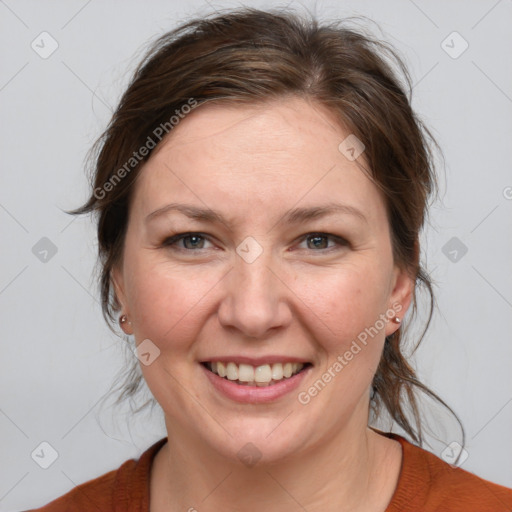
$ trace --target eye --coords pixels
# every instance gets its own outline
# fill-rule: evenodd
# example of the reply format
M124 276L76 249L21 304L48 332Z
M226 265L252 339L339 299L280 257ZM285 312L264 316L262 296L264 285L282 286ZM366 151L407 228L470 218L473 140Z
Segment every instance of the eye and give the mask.
M349 246L348 242L344 239L338 236L324 233L310 233L301 238L302 242L306 242L308 249L313 249L315 253L321 250L331 249L336 246ZM329 246L329 241L335 242L333 245Z
M199 233L180 233L167 238L161 244L166 247L176 248L177 250L181 250L192 251L196 249L205 249L204 243L208 241L206 237ZM180 246L181 241L184 245Z
M189 252L206 249L205 243L211 243L204 234L191 232L175 234L167 238L162 243L162 247L169 247L173 249ZM311 249L315 252L320 252L344 246L349 246L349 243L341 237L325 233L308 233L301 238L301 243L306 242L306 249Z

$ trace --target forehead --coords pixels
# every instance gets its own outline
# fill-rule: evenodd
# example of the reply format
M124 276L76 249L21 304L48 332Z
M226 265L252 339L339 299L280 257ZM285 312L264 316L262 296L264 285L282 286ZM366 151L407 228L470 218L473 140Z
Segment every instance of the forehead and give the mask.
M362 168L367 166L363 155L352 162L339 150L340 143L350 135L324 106L296 98L256 105L204 104L183 118L160 144L140 172L133 205L142 214L149 214L154 210L178 199L226 212L226 216L270 213L282 208L313 205L336 201L346 202L362 210L370 218L383 215L384 202L377 188Z
M247 165L239 167L238 172L254 174L247 164L257 157L261 167L266 166L276 171L280 162L295 162L294 166L287 163L286 169L291 172L300 168L297 157L302 156L308 159L315 153L317 157L328 148L330 149L322 160L326 161L333 156L337 156L337 148L344 131L331 113L324 106L293 97L256 104L240 105L228 103L205 104L185 116L156 150L155 157L161 153L171 153L182 161L192 158L197 159L213 157L217 160L242 161ZM189 152L193 148L202 148L201 153L197 154ZM235 165L227 165L231 172Z

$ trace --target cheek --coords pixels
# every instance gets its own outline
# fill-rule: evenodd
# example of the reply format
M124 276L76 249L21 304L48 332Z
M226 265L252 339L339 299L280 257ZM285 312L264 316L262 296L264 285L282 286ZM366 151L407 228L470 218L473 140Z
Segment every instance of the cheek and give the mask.
M323 356L320 363L322 368L336 374L338 383L345 388L349 383L362 391L370 382L378 366L385 338L385 312L387 308L386 276L378 270L378 264L347 267L325 275L305 276L297 279L295 289L304 291L299 302L304 304L302 311L311 321L309 328ZM335 361L339 363L335 369L332 365Z
M130 308L132 312L135 339L139 341L148 338L163 350L172 339L173 350L179 350L181 346L186 347L194 337L200 324L194 320L204 313L204 309L207 303L208 292L213 289L222 277L221 273L207 269L200 270L198 267L181 265L179 267L171 263L141 257L132 259L126 272L130 275L129 284Z
M370 268L363 267L359 268L351 267L328 272L324 275L306 275L295 282L296 290L300 290L301 301L316 315L318 319L332 335L345 339L349 336L357 335L363 328L373 326L380 315L386 311L387 300L385 284L387 281Z

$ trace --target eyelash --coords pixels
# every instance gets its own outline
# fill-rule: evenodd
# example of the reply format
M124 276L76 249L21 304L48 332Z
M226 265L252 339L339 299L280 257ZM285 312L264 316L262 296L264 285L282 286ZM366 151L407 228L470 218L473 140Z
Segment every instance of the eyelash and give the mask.
M162 242L162 246L165 247L181 251L190 252L198 252L204 249L201 248L196 250L194 249L189 249L181 247L176 247L177 242L192 237L198 237L211 242L207 236L201 233L195 232L187 232L185 233L179 233L167 238ZM319 238L321 237L329 239L335 242L339 246L345 247L349 246L349 242L343 238L335 235L321 232L313 232L303 235L300 239L300 243L310 238ZM331 251L334 247L328 247L328 248L317 250L319 251L312 250L312 252L318 252Z

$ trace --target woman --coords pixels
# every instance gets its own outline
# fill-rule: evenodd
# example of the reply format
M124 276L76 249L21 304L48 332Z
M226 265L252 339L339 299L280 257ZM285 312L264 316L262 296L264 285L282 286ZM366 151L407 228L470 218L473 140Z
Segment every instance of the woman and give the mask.
M194 21L162 37L140 65L99 145L92 195L76 213L97 212L103 307L107 321L118 321L126 334L134 337L143 377L164 413L168 435L136 460L81 486L39 510L208 511L228 510L445 511L511 511L512 491L447 464L421 448L421 424L414 393L417 388L433 396L419 381L401 353L403 316L415 307L415 286L431 284L419 261L419 237L434 181L427 131L415 117L403 88L386 59L391 58L406 73L399 59L384 45L342 26L324 26L289 15L245 9ZM369 414L386 411L415 444L399 436L369 428Z

